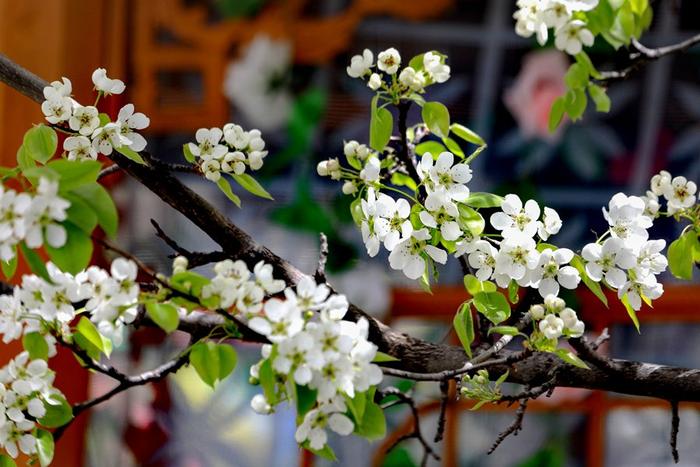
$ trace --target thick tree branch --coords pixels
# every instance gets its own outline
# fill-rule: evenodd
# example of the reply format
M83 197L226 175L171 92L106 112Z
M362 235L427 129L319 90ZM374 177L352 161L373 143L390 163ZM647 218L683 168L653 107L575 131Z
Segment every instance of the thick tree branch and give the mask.
M501 358L489 362L489 368L495 374L510 371L508 381L529 386L538 386L550 380L552 368L557 367L555 385L593 389L679 401L700 401L700 370L695 370L622 360L613 360L618 370L613 376L595 367L588 370L565 364L552 354L537 353L523 357L521 352L501 350ZM201 197L168 172L154 165L146 153L141 154L150 165L140 165L115 152L112 158L122 169L199 227L217 243L228 257L243 259L250 264L263 260L273 265L276 275L292 286L305 274L265 247L256 243L247 233L235 225ZM364 316L370 323L369 338L382 351L400 360L387 363L385 370L410 379L439 380L458 374L468 361L464 351L459 347L434 344L396 331L369 316L357 307L351 305L346 319L356 320ZM42 89L47 83L15 64L0 53L0 80L38 102L42 101ZM181 321L180 329L186 332L202 332L221 325L223 318L216 315L200 314L195 318Z

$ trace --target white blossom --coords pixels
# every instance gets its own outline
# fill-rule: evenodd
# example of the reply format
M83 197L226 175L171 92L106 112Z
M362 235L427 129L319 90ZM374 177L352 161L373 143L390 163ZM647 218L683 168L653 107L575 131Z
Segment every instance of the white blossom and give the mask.
M351 59L350 65L346 69L348 75L353 78L360 78L369 73L374 61L374 56L372 52L368 49L364 49L362 55L354 55Z
M573 267L567 264L573 259L574 255L573 251L565 248L560 248L553 251L547 247L540 254L539 261L537 265L529 276L530 280L538 290L540 294L543 298L549 295L558 295L560 286L572 290L577 287L581 279L578 271Z
M79 106L74 109L72 115L69 120L69 127L73 130L84 136L90 136L99 125L100 125L99 112L97 108L93 106Z
M134 104L127 104L119 111L116 124L119 126L119 131L122 137L127 139L129 148L137 152L144 150L147 144L145 138L134 130L141 130L149 126L151 120L141 112L134 113Z
M399 53L396 49L392 47L383 51L378 54L378 60L377 65L380 70L392 75L396 73L401 63L401 58Z
M624 243L621 238L612 237L605 240L602 244L592 243L585 245L582 251L582 256L586 263L586 272L591 279L598 282L604 278L607 283L613 288L617 289L623 285L627 277L623 269L629 269L635 266L636 262L636 258L631 250L624 248Z
M553 314L548 314L540 321L538 326L540 331L547 339L558 339L562 334L564 330L564 321L560 318Z
M590 30L586 28L586 23L580 20L572 20L559 28L556 32L555 45L557 49L564 51L571 55L575 55L581 52L584 45L589 47L593 45L594 41L594 37Z
M439 83L445 83L450 77L450 67L444 63L441 56L432 52L428 52L423 55L423 65L428 74L433 81Z
M96 90L108 95L115 94L121 94L125 89L125 84L120 79L112 79L108 77L104 68L97 68L92 75L92 80Z
M540 209L538 203L533 200L528 200L523 207L520 197L514 194L507 194L501 206L502 212L497 212L491 215L490 221L494 228L501 231L504 238L521 233L528 237L533 237L538 230L538 219L540 215Z
M668 212L672 214L691 207L696 203L696 196L697 186L695 182L689 181L683 176L678 176L673 178L671 182L663 186L663 194L668 202Z
M97 160L97 152L93 146L91 141L88 137L80 135L82 136L70 136L65 139L63 145L63 150L68 151L67 160L90 160L88 159Z
M426 228L413 231L411 237L403 241L396 246L389 256L390 266L394 269L403 271L405 275L411 279L417 279L422 276L425 271L426 265L424 254L426 254L435 261L444 265L447 260L447 253L443 250L427 243L431 237Z

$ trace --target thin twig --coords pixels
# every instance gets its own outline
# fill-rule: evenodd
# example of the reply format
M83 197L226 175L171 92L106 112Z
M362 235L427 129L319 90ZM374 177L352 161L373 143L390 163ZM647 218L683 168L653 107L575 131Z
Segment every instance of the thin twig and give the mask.
M382 371L386 374L392 376L419 381L442 381L457 376L475 371L482 368L499 365L508 365L522 360L528 357L532 353L528 348L520 352L516 352L504 358L490 360L475 364L468 362L461 368L432 373L420 373L386 367L382 367Z
M492 454L505 439L510 435L517 436L518 432L522 429L522 424L525 413L529 399L522 399L518 408L515 414L515 419L504 431L500 433L488 452L488 454Z
M444 434L445 427L446 421L446 410L448 405L449 399L449 394L450 384L449 380L444 380L440 382L441 398L440 410L439 415L436 433L434 440L435 443L438 443L442 441Z
M700 33L676 44L657 48L648 48L635 39L633 39L632 44L635 52L630 53L629 57L631 62L628 66L621 70L604 71L600 73L600 77L595 79L598 82L608 82L626 79L634 71L643 65L651 61L676 53L684 51L700 42Z
M679 405L678 401L670 400L672 417L671 424L671 433L670 440L671 452L675 463L679 463L679 454L677 446L677 438L678 436L680 419L679 414Z
M157 222L152 218L150 222L156 230L156 236L160 238L178 254L168 256L171 258L180 255L188 259L188 267L193 268L214 262L221 261L230 257L222 251L204 252L192 252L179 245L176 241L166 234Z
M421 462L421 466L425 466L429 457L433 457L436 461L440 461L440 457L433 449L424 437L421 431L420 424L420 420L417 408L414 399L396 388L390 387L379 391L382 398L389 396L396 396L400 402L410 407L414 423L413 424L413 431L400 437L385 451L388 453L404 440L415 438L420 442L423 448L423 457Z
M189 361L189 352L190 346L189 346L175 358L167 362L152 370L144 372L138 375L130 376L123 375L119 384L109 391L98 397L73 405L73 418L68 422L55 430L53 436L56 441L59 440L72 423L83 412L110 399L116 395L133 387L143 385L162 379L168 375L177 371ZM193 344L191 339L190 344Z
M325 269L329 252L327 236L322 232L319 235L319 256L317 268L314 275L317 283L326 283L327 281Z

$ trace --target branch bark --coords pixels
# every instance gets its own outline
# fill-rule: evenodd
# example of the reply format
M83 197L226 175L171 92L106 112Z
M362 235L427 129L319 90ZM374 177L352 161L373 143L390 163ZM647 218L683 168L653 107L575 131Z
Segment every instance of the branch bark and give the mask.
M617 371L612 375L598 368L582 369L566 364L551 354L535 353L519 360L513 356L518 352L502 350L500 359L488 367L496 374L510 371L508 381L532 387L539 386L551 380L552 369L557 367L554 385L602 390L679 401L700 401L700 370L674 367L622 360L613 360ZM187 218L214 240L228 257L242 259L251 264L263 260L273 265L276 275L291 285L296 284L305 274L264 246L257 244L250 235L231 222L205 200L152 160L146 153L141 153L149 165L140 165L115 152L112 158L122 169ZM382 351L400 360L385 364L402 377L431 380L436 372L457 372L469 361L461 347L435 344L399 332L374 319L352 304L346 318L354 321L364 316L370 323L369 338ZM47 83L0 54L0 80L39 103L43 100L42 89ZM211 331L222 324L223 316L202 313L193 315L180 323L180 329L189 333Z

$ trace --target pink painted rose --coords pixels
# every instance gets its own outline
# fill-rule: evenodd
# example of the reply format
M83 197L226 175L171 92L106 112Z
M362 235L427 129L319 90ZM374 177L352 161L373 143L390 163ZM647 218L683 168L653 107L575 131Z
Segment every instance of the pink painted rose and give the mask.
M556 98L564 94L566 90L564 77L569 65L566 55L559 51L553 49L549 50L532 52L525 56L521 70L514 83L505 93L504 102L515 118L521 131L526 138L538 137L551 141L557 140L564 124L560 125L559 129L553 133L549 133L548 126L549 116L552 104Z

